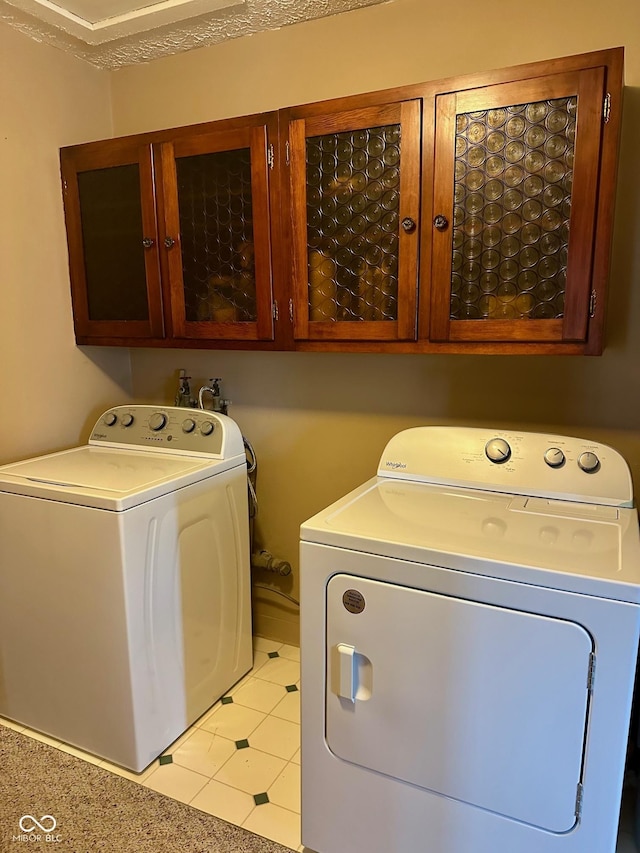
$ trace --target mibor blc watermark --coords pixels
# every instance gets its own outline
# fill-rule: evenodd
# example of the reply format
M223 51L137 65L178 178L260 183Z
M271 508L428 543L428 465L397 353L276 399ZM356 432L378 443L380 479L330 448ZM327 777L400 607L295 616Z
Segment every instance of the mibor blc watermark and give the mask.
M19 818L18 825L21 832L12 836L12 840L18 842L38 842L53 843L60 842L63 837L59 834L54 834L57 827L57 821L55 817L51 815L43 815L39 819L27 814Z

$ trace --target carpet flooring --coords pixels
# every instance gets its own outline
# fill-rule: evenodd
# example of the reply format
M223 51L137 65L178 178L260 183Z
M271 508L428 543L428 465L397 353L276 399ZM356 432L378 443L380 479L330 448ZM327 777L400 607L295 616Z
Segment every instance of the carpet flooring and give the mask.
M157 793L0 725L0 852L5 853L41 853L60 850L82 853L101 851L105 853L291 853L287 848Z

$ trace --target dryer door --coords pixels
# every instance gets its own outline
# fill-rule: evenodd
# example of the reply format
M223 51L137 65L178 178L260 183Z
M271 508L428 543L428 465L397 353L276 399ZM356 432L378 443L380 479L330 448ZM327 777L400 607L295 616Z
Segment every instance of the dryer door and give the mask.
M327 655L326 742L333 753L344 760L430 790L560 834L572 828L576 821L576 798L581 771L588 703L588 676L593 645L591 637L580 624L347 575L335 575L327 585Z

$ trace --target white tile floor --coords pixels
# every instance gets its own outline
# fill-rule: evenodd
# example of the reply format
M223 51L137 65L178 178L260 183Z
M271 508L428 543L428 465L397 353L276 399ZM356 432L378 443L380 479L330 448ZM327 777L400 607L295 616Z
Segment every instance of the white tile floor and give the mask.
M254 666L252 671L141 774L134 774L53 739L0 719L6 725L161 793L298 851L303 849L300 838L300 655L296 647L254 637Z

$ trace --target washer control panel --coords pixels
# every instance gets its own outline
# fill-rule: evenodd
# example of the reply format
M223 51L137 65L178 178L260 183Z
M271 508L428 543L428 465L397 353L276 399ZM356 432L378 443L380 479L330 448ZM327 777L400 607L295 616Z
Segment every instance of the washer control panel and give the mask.
M378 476L408 479L437 484L456 485L493 491L620 506L633 506L633 490L629 468L622 455L609 446L589 440L557 435L477 428L432 426L408 429L393 437L384 450L378 469Z
M239 433L237 426L230 418L211 411L185 408L133 405L111 408L99 418L90 436L90 444L99 444L162 449L168 451L182 451L197 454L209 454L222 457L230 431Z

